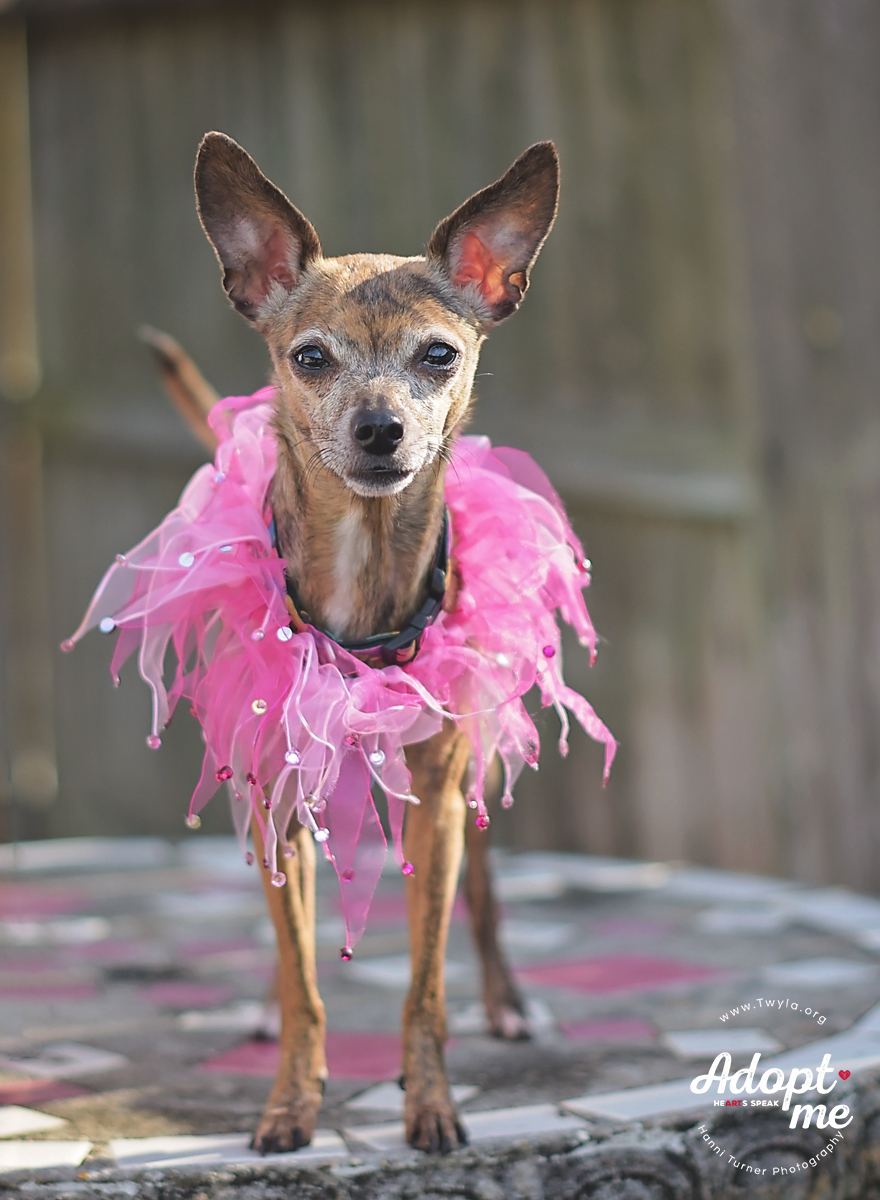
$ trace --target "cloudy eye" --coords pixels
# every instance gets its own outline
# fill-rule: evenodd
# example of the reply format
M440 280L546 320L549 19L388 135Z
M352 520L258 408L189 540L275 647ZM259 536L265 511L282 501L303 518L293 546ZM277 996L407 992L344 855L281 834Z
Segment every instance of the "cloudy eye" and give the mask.
M330 365L330 361L318 346L310 344L295 351L292 356L295 362L304 370L313 371L320 370Z
M430 366L437 367L446 367L451 366L458 356L458 352L451 346L445 343L439 342L434 342L428 348L423 357L422 361Z

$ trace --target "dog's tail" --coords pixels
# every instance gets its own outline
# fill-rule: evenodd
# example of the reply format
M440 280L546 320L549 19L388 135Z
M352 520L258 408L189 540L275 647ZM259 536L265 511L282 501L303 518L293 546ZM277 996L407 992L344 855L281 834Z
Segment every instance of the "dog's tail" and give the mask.
M153 351L164 387L173 404L198 439L213 456L218 444L218 439L207 423L207 415L219 398L218 394L205 379L193 361L172 337L148 325L142 325L137 334Z

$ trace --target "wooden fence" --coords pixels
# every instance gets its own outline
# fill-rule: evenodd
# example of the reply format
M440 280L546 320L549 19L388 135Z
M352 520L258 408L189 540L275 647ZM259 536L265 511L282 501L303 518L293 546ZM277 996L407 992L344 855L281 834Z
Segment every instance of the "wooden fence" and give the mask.
M612 783L603 792L598 750L576 735L567 761L554 762L552 719L541 772L526 779L500 834L513 844L681 859L878 888L880 753L880 422L877 403L880 228L880 11L867 0L353 0L221 4L12 0L0 22L7 46L27 46L30 158L33 199L34 265L42 382L30 398L6 403L4 498L6 714L7 786L22 834L177 832L200 756L197 732L182 713L156 755L144 747L149 698L130 672L117 694L105 676L110 647L95 640L63 659L43 652L72 630L105 564L161 518L200 455L167 408L134 328L146 320L178 336L223 393L249 392L264 381L267 360L259 340L227 306L193 207L190 168L201 133L215 127L234 135L315 222L328 254L367 249L418 254L436 221L539 137L557 141L563 164L562 210L521 313L493 334L484 355L475 428L534 453L563 492L595 566L589 606L605 643L593 672L573 646L566 667L622 741ZM6 201L6 245L24 245ZM21 665L23 644L40 664L36 685ZM26 320L1 343L30 346ZM23 514L42 528L16 538Z

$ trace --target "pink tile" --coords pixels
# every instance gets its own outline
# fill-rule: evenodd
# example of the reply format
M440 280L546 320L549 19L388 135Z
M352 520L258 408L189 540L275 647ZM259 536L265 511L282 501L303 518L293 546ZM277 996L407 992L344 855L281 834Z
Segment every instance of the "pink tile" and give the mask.
M675 923L668 921L662 921L640 920L628 918L614 918L595 924L591 929L592 933L603 936L642 937L664 937L676 928Z
M382 1080L394 1078L401 1072L401 1042L398 1034L330 1031L327 1036L327 1057L330 1074L335 1078ZM206 1061L198 1069L249 1075L274 1076L277 1070L281 1052L277 1043L250 1041Z
M18 957L4 955L0 954L0 970L20 974L37 974L64 969L65 964L62 960L62 951L54 955L22 955Z
M253 949L257 944L253 938L244 938L228 939L202 940L181 943L175 949L176 957L184 962L188 959Z
M135 963L147 961L154 951L155 943L125 939L109 939L104 941L72 947L64 947L61 953L67 962L80 960L112 965Z
M566 1036L577 1042L619 1042L653 1040L656 1036L656 1031L648 1022L635 1018L611 1018L570 1022L561 1022L559 1027Z
M275 1076L280 1060L280 1048L277 1042L249 1041L213 1057L199 1065L196 1069L246 1075L265 1076Z
M11 1081L0 1086L0 1105L18 1105L29 1106L61 1099L90 1094L86 1089L59 1081L43 1079Z
M24 955L12 956L0 955L0 997L16 999L29 998L42 999L79 999L95 997L99 990L89 978L83 979L83 971L75 969L62 953L54 955Z
M277 974L277 967L274 965L259 965L250 967L247 972L249 978L261 981L267 984L274 984Z
M533 984L562 988L587 994L598 994L622 991L646 991L679 983L703 981L721 976L724 972L692 962L649 956L623 954L545 964L519 970L520 977Z
M398 895L375 895L371 901L368 922L368 929L380 925L405 925L407 921L407 914L405 897L402 893ZM342 915L342 906L338 898L334 898L334 909L338 915Z
M99 992L94 985L86 983L65 985L54 983L41 985L36 978L32 984L17 984L0 986L0 998L11 999L32 999L36 1000L47 999L88 999L96 997Z
M5 920L29 919L81 911L91 905L91 899L87 892L81 890L65 888L45 888L30 884L0 883L0 919Z
M402 893L398 895L382 895L374 896L370 906L367 930L377 926L404 925L407 923L406 897ZM459 893L455 898L452 915L452 923L462 923L468 921L468 910L463 896ZM342 910L341 903L334 898L333 907L335 912L341 916Z
M223 1003L233 995L232 989L223 986L193 982L171 980L154 983L141 991L142 997L155 1004L170 1008L206 1008Z
M382 1080L392 1079L400 1075L402 1056L400 1034L389 1033L336 1032L330 1031L327 1040L328 1067L332 1077L339 1078Z

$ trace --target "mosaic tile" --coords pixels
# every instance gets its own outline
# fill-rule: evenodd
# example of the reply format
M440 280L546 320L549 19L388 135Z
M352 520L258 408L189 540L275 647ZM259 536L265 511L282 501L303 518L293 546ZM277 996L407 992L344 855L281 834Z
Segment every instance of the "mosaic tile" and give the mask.
M517 974L529 983L589 994L598 994L627 991L647 991L676 984L705 981L723 976L724 972L695 963L658 957L637 955L611 955L521 968Z

